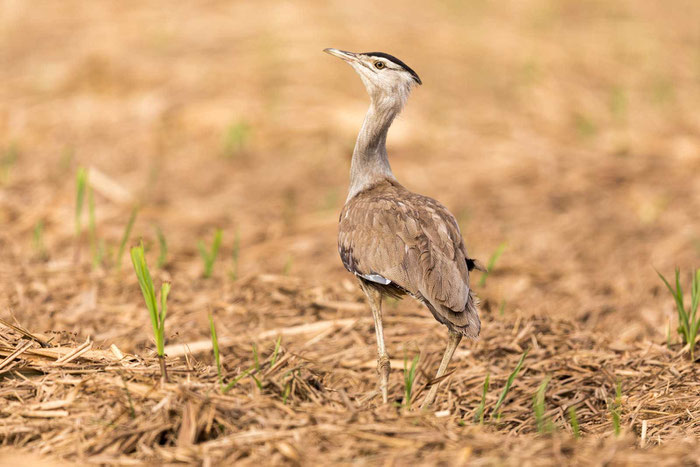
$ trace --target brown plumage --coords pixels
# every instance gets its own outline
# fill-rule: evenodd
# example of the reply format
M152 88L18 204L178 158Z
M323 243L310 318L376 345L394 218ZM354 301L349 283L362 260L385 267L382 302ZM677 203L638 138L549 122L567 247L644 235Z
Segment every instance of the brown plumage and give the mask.
M384 342L381 304L383 295L400 296L408 294L425 304L437 320L448 328L448 343L436 376L437 382L444 375L454 352L463 335L475 339L479 334L481 325L477 312L477 302L469 286L469 271L480 265L468 257L457 222L445 207L434 199L410 192L398 183L391 170L386 149L386 139L389 127L404 105L413 86L423 84L418 75L403 62L388 54L377 52L359 54L326 48L327 52L348 62L360 76L371 98L371 103L358 137L352 158L349 194L340 217L338 244L340 256L346 269L356 275L368 300L374 319L378 351L378 367L383 402L388 402L389 357ZM432 385L422 407L429 407L437 395L437 383Z
M436 319L453 331L471 338L479 337L480 326L476 300L469 286L469 270L478 267L478 262L469 258L456 220L441 203L431 198L410 192L394 180L384 179L357 194L347 202L340 215L338 243L339 252L345 268L358 276L370 286L393 296L408 294L425 304ZM368 280L362 276L378 275L392 282L388 284Z

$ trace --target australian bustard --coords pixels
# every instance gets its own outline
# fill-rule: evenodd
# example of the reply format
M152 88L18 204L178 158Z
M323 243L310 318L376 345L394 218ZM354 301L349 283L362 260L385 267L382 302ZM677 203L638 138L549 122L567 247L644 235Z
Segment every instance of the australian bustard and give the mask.
M370 96L371 102L355 146L352 158L349 193L340 217L338 249L345 268L356 275L373 313L378 349L378 369L383 402L388 402L388 382L390 363L384 342L381 305L383 294L397 297L408 294L424 304L438 321L448 328L448 344L435 378L442 377L462 337L478 338L480 330L477 302L469 286L469 271L480 266L478 262L468 257L458 225L453 215L441 204L434 199L410 192L398 182L391 171L386 149L387 133L394 119L401 111L413 86L422 82L416 73L399 59L381 52L353 53L330 48L324 51L344 60L358 73ZM433 384L423 403L423 408L431 405L437 393L438 384Z

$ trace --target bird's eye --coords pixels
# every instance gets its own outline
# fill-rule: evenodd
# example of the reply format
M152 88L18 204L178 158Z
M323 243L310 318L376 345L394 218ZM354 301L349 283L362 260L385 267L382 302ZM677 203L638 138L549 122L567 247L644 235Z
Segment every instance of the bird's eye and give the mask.
M381 69L385 68L385 64L383 63L384 62L378 61L374 63L374 65L377 69Z

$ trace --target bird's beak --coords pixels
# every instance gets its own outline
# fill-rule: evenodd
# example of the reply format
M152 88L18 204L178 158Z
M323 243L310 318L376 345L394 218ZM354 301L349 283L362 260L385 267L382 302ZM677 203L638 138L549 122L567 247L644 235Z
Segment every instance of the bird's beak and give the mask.
M327 48L323 51L329 54L342 59L348 62L354 61L358 61L357 55L354 53L340 50L333 48Z

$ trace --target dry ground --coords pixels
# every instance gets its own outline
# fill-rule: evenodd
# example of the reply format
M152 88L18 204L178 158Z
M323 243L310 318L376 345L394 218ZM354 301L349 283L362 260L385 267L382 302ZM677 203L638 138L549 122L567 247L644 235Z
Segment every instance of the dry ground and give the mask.
M397 2L97 2L1 0L0 15L0 317L52 342L45 348L0 324L0 358L19 348L23 353L0 368L0 463L61 458L68 463L221 462L262 463L470 464L696 464L700 409L698 370L678 343L671 299L654 271L690 270L700 259L700 2L631 1ZM334 230L347 185L349 156L368 101L359 80L347 66L320 51L329 46L352 50L383 50L405 59L424 79L388 138L394 174L409 188L441 199L459 218L470 254L485 261L504 242L507 247L485 285L474 285L483 302L481 340L460 346L433 413L403 409L403 361L421 354L413 406L418 405L444 347L445 331L424 309L409 301L386 304L386 335L394 369L390 391L397 404L383 408L376 397L375 348L371 319L361 295L337 258ZM168 242L167 264L155 272L156 282L173 281L167 331L171 383L160 386L147 315L126 253L120 269L114 263L115 252L134 204L141 206L129 244L144 240L152 268L158 255L157 228ZM74 239L75 171L89 166L95 196L97 233L111 259L93 269L87 235ZM253 365L253 343L260 353L259 383L245 377L226 395L219 394L208 340L208 311L217 322L227 380ZM216 227L224 230L224 244L212 278L204 280L196 241L211 238ZM551 376L545 401L554 434L537 435L531 399L542 380ZM497 419L490 414L511 370L527 348L531 349ZM491 380L484 426L472 422L487 373ZM611 413L617 381L621 383L621 437L614 437ZM582 439L574 440L567 413L574 406L578 415ZM236 280L231 279L236 231L241 237ZM269 361L278 335L283 347L274 366ZM70 357L90 337L93 346ZM35 240L36 225L44 225L39 245ZM672 345L665 345L670 322Z

